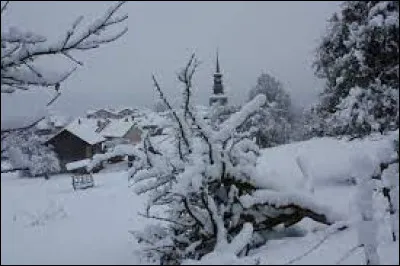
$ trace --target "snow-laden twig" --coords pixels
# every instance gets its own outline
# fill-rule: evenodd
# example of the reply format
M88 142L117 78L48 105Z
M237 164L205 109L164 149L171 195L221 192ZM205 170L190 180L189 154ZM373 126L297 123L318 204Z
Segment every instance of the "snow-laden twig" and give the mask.
M1 13L2 13L6 10L7 6L8 5L10 1L6 1L6 2L1 8Z
M37 72L37 67L29 63L34 63L39 58L46 56L64 56L80 66L82 63L74 58L70 53L71 51L93 49L97 48L104 44L112 42L118 39L128 31L126 27L119 31L113 34L104 34L110 25L118 24L128 19L127 15L116 17L114 15L124 3L123 1L117 3L113 6L101 17L97 19L78 34L78 27L83 20L83 16L78 17L64 35L64 36L54 43L50 44L45 37L29 32L24 32L14 27L11 28L7 31L2 32L1 37L1 43L2 47L1 56L1 73L2 93L12 93L11 87L31 85L47 87L56 85L64 81L73 71L67 71L63 73L52 74L47 68ZM3 12L9 2L2 6L2 12ZM3 85L9 85L8 89L3 89Z

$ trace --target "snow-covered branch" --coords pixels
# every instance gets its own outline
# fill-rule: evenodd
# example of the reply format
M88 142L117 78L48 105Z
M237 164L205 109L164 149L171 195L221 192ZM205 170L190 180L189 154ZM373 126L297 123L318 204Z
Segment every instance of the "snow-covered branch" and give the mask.
M8 5L10 1L6 1L6 2L1 8L1 13L3 13L7 7L7 5Z
M63 81L71 75L75 68L59 73L53 73L47 69L38 70L34 64L36 60L45 56L62 56L67 58L76 64L82 65L82 63L74 58L70 53L77 50L83 50L94 49L118 39L127 32L127 26L114 33L107 33L109 26L119 24L127 19L129 15L115 16L115 14L125 2L122 1L117 3L107 10L103 16L97 19L78 34L78 27L83 20L83 16L79 16L72 24L70 28L66 32L59 40L53 43L48 43L47 38L31 32L25 32L13 27L10 28L1 34L1 43L2 47L1 56L1 93L11 93L22 87L36 86L49 87L55 86ZM9 2L2 6L2 12L3 12Z
M171 118L175 124L176 133L174 141L178 146L178 150L153 152L148 138L144 138L138 148L144 155L130 171L133 175L132 179L135 183L134 191L139 194L148 193L150 198L146 207L146 217L166 222L157 226L151 226L146 234L138 233L138 240L144 244L143 249L147 257L157 260L162 264L178 264L195 260L207 261L220 255L226 256L237 262L252 249L256 248L259 243L267 240L262 236L262 231L270 230L277 225L291 226L306 217L313 219L318 222L330 225L342 219L342 216L334 214L330 209L315 203L312 198L306 198L299 195L288 195L281 191L262 191L254 185L257 175L255 170L257 158L260 154L257 146L249 137L248 132L239 132L239 128L266 103L266 95L257 95L249 102L229 118L218 129L208 125L192 106L191 100L193 87L192 80L198 63L193 54L183 70L178 76L178 80L185 85L181 110L174 110L168 102L162 91L161 87L153 75L154 85L161 98L171 113ZM161 205L165 211L160 212Z

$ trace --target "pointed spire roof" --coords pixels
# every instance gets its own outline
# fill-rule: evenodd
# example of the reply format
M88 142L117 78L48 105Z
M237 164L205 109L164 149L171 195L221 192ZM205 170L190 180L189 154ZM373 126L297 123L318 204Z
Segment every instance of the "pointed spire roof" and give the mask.
M216 57L216 73L220 73L219 58L218 54L218 50L217 48Z

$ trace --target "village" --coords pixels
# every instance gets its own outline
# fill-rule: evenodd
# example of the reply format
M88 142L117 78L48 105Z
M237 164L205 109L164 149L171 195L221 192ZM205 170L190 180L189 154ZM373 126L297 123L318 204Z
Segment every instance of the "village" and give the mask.
M1 264L174 265L342 265L399 265L399 1L285 2L128 2L2 1L1 68Z
M49 180L51 175L63 173L74 173L73 180L89 180L89 179L82 179L82 175L97 173L107 165L125 162L126 167L130 167L134 156L127 156L130 153L107 156L104 162L88 169L90 162L99 155L107 153L111 155L114 150L127 149L133 150L137 144L141 143L144 137L148 135L157 146L160 141L173 138L175 132L170 111L159 100L153 109L124 107L116 108L101 108L97 110L88 110L84 116L72 117L50 114L31 125L29 129L30 134L40 139L38 145L44 147L48 147L54 154L54 158L60 166L55 170L49 169L38 174ZM213 84L209 101L209 106L196 106L196 110L207 123L211 123L211 116L216 110L228 108L228 98L225 94L218 54L217 52L215 64L215 72L213 76ZM7 138L12 139L13 134L5 133L4 140L6 148L2 152L2 172L20 170L21 174L29 177L34 176L29 165L29 160L21 161L21 152L13 152L13 149L8 149L8 143ZM90 177L89 187L93 187L94 183ZM82 187L87 187L84 183Z
M134 145L140 142L143 134L146 130L151 136L163 135L163 130L167 129L165 114L159 114L149 111L147 113L134 109L125 108L125 109L118 111L107 109L102 109L95 111L88 111L86 117L69 118L58 115L49 116L42 120L32 129L35 134L41 137L43 141L43 145L50 145L55 151L60 162L61 167L60 172L76 170L75 165L79 165L83 168L85 160L92 158L94 154L103 153L112 149L119 145L127 144ZM6 155L3 159L8 159Z
M47 139L45 143L53 146L58 156L63 171L74 171L86 167L85 162L87 162L96 154L104 153L112 150L121 145L135 145L140 142L145 132L153 136L159 136L164 134L163 130L167 129L169 125L165 125L165 118L161 115L156 113L148 112L147 115L139 113L138 109L129 109L127 108L120 111L101 109L94 112L88 112L87 117L77 118L74 119L64 127ZM124 158L112 158L109 162L116 162L124 160Z

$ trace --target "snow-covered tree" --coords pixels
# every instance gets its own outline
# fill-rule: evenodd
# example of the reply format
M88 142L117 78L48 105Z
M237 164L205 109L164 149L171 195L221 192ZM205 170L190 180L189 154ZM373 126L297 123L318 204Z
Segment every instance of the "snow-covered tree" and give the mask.
M253 99L256 95L262 94L266 96L266 103L257 112L253 117L249 119L244 127L251 130L252 135L256 137L257 143L260 147L269 147L274 146L288 142L291 130L291 102L289 94L283 89L283 84L269 74L263 73L258 77L256 86L249 91L249 101Z
M317 114L315 106L311 105L302 110L298 110L293 116L292 124L292 128L290 136L290 141L300 141L307 140L314 137L320 137L324 135L321 129L323 128L321 124L323 121Z
M49 174L57 173L61 170L59 161L55 152L49 147L44 144L44 138L35 134L33 129L20 131L15 131L9 134L6 138L2 140L2 147L8 154L10 161L13 166L13 169L17 169L22 170L30 176L34 177Z
M317 111L322 119L326 120L321 126L323 131L328 135L341 135L345 134L359 136L363 136L372 132L382 132L398 128L399 116L399 1L347 1L342 4L342 11L333 15L329 22L328 30L317 50L315 64L317 76L326 80L325 89L321 96Z
M167 111L168 109L168 108L165 104L164 102L159 99L155 102L153 109L154 111L158 113Z
M115 14L125 2L118 2L107 10L104 15L98 18L91 23L84 27L81 27L84 17L80 16L71 24L70 28L65 30L61 35L59 39L54 42L49 42L45 36L15 27L9 27L4 31L1 32L1 93L13 93L18 90L28 90L35 87L46 87L54 89L55 94L53 98L49 101L48 105L52 104L61 94L60 84L70 76L77 68L56 72L52 66L45 68L40 68L37 64L41 59L50 56L64 58L72 62L76 65L83 65L83 63L75 58L73 53L77 51L83 51L95 49L108 43L114 42L127 32L127 27L111 32L110 31L113 25L117 25L129 18L127 14L119 16ZM10 1L7 1L1 8L2 24L7 25L8 23L3 16L10 8Z
M136 150L134 165L130 170L131 178L136 194L148 193L149 202L142 216L160 221L156 224L150 223L143 231L133 233L141 244L148 259L154 262L164 264L178 264L201 259L212 261L214 257L222 256L232 261L247 254L249 250L265 243L264 232L280 224L290 226L307 217L328 225L341 219L324 206L320 206L310 198L301 195L279 191L264 186L258 180L275 177L260 176L255 168L260 149L249 137L249 133L237 130L264 105L267 97L263 94L256 95L250 101L226 120L216 129L210 126L195 112L191 101L192 89L192 77L196 70L197 62L194 55L178 77L184 86L183 109L174 109L166 98L159 84L153 75L153 81L156 89L169 110L174 121L176 132L175 137L176 151L164 150L153 145L150 137L146 136Z

